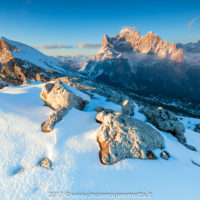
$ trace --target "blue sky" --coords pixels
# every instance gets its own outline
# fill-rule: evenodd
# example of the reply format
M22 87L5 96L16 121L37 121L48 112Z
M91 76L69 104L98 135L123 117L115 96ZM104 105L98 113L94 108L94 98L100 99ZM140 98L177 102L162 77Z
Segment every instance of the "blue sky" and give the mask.
M94 54L97 50L102 41L102 35L105 34L112 36L118 33L123 26L137 27L143 36L146 32L151 31L161 36L165 40L172 42L183 42L196 41L200 39L200 1L188 0L175 1L169 0L80 0L0 0L0 35L10 39L22 42L32 46L40 46L42 52L50 55L85 54ZM75 45L79 44L79 48Z

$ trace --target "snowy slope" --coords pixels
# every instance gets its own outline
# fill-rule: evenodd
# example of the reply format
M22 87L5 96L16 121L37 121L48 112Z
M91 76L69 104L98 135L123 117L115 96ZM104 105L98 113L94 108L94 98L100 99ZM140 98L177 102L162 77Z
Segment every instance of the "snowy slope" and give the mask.
M46 70L55 70L58 72L65 72L65 70L60 67L59 63L55 58L44 55L44 54L30 46L23 44L22 43L10 40L4 37L2 37L3 40L11 45L15 47L18 47L18 49L14 51L10 51L14 58L18 58L31 63Z
M158 157L158 160L142 160L132 159L124 160L116 164L109 166L102 165L99 160L99 148L96 139L96 135L100 126L95 120L96 112L93 110L99 105L107 108L111 108L117 111L121 111L121 107L111 102L107 102L105 97L95 95L95 99L91 99L90 102L83 111L71 109L61 122L56 125L54 130L50 133L42 133L40 127L41 123L46 120L52 111L50 108L45 107L39 95L41 90L42 84L17 87L10 87L0 90L0 153L0 191L1 199L69 199L73 198L68 193L117 193L132 193L139 192L152 193L152 199L159 200L186 200L190 199L195 200L199 199L200 168L192 164L191 160L200 163L200 153L191 151L187 149L168 133L161 132L165 140L166 149L172 156L170 160L166 161ZM189 143L200 149L200 134L186 128L186 136ZM53 162L53 170L48 170L37 166L37 164L44 156L48 156ZM135 118L145 121L145 116L138 112L138 107L136 104ZM184 123L188 125L188 122L195 124L198 120L190 118L184 118ZM92 197L82 198L78 197L72 199L96 199ZM153 152L159 157L160 150ZM23 172L17 173L21 168L25 168ZM119 198L122 199L130 199L128 198ZM75 88L73 92L77 92Z

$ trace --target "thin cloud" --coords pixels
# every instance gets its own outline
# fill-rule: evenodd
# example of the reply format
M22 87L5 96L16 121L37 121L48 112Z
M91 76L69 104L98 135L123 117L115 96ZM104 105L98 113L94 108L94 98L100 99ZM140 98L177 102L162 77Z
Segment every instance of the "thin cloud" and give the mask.
M55 44L51 44L47 45L43 45L37 46L34 48L41 49L62 49L63 48L67 49L71 49L74 47L71 45L57 44L53 45Z
M76 45L76 47L81 48L87 48L92 49L93 48L97 48L101 47L101 44L92 44L84 43L80 43Z
M197 18L193 18L188 24L187 28L190 29L191 29L192 25L198 20L199 20L199 17L195 17Z
M131 31L138 32L140 30L136 27L124 26L123 25L122 30L127 29Z

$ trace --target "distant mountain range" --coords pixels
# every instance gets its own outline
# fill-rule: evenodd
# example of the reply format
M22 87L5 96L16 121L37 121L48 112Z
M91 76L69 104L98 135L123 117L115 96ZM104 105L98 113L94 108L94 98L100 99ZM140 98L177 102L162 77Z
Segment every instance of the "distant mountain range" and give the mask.
M78 55L74 56L59 56L53 57L57 59L59 63L62 68L66 69L66 70L74 72L82 70L86 65L88 61L91 57L83 55Z
M172 95L200 99L200 89L199 87L200 81L199 77L200 73L200 62L198 62L199 54L198 50L200 43L178 44L171 44L166 41L164 41L157 35L152 32L148 32L145 36L140 36L139 32L128 29L123 29L120 33L113 37L110 37L104 34L102 45L98 53L89 60L83 72L84 74L93 79L112 85L124 87L139 93Z
M155 94L173 96L186 97L200 100L200 41L196 43L180 44L171 44L163 40L157 35L152 32L148 32L145 36L141 36L139 32L128 29L123 29L120 33L113 37L104 35L102 45L99 51L93 57L81 56L59 56L55 57L47 56L35 49L24 44L3 38L0 39L0 79L8 84L17 85L25 84L27 81L36 80L45 82L57 77L65 76L66 74L75 72L88 78L95 81L99 81L119 88L125 88L131 91L141 94Z

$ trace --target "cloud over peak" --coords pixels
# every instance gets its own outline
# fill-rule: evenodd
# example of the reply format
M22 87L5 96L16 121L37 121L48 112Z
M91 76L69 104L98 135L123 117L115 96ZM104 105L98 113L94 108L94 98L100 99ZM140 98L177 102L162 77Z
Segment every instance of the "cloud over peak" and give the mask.
M128 29L130 31L138 32L140 30L136 27L124 26L123 25L122 30Z
M50 44L46 45L43 45L37 46L34 48L41 49L60 49L64 48L68 49L72 49L74 47L72 45L58 44Z

